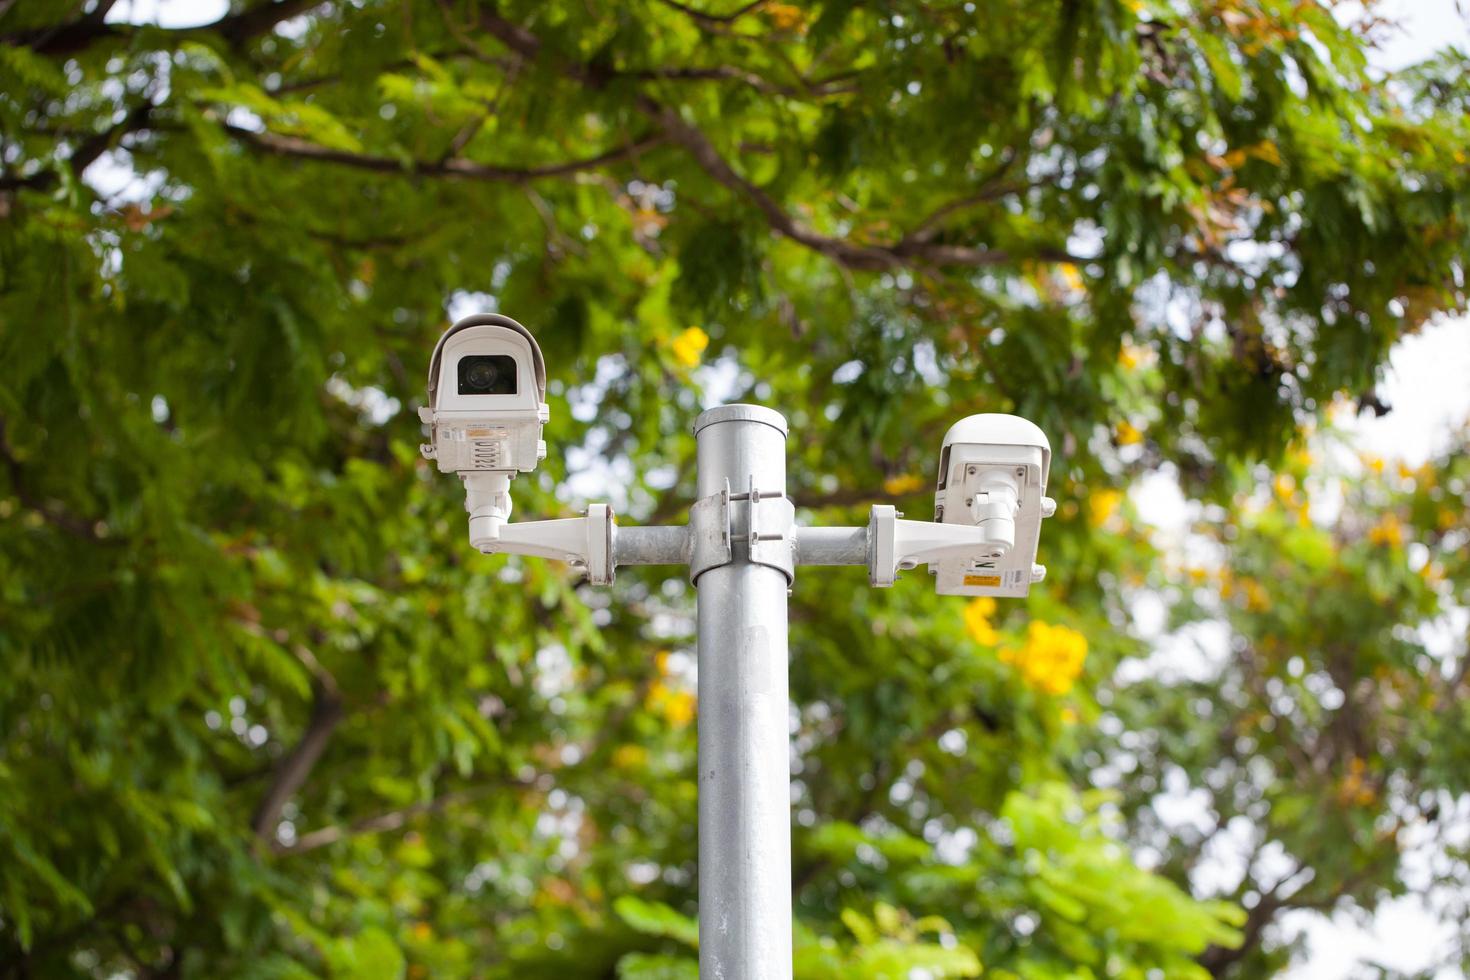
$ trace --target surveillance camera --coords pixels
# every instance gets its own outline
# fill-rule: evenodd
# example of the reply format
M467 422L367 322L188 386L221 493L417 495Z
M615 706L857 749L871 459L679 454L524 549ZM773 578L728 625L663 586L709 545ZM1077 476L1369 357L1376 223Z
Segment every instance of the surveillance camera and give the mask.
M440 471L466 473L483 471L532 472L547 452L540 436L550 413L545 401L546 371L542 354L532 334L517 321L493 313L462 318L441 336L432 357L428 383L429 404L419 412L423 421L431 427L431 442L421 447L424 457L436 461Z
M439 471L458 473L465 484L471 544L481 550L492 549L511 513L510 481L518 472L532 472L547 453L541 434L550 412L545 400L546 374L543 356L532 334L516 320L493 313L462 318L441 336L433 354L428 379L429 404L420 410L420 419L430 427L431 442L420 446L424 458L436 461Z
M1056 503L1045 495L1051 459L1049 440L1035 424L1021 417L1001 414L979 414L962 419L950 428L943 441L935 500L935 522L976 526L985 532L982 545L971 556L946 558L930 566L940 595L1026 596L1030 585L1041 580L1046 570L1035 563L1041 519L1053 515Z

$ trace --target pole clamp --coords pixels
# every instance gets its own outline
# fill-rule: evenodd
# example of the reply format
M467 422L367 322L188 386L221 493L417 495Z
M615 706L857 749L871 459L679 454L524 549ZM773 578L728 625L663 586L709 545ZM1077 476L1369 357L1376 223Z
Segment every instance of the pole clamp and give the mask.
M756 485L753 475L745 493L730 495L731 502L742 501L747 503L744 539L750 562L781 570L789 585L793 582L795 561L794 542L795 507L782 491L762 493Z
M727 480L724 489L718 493L701 498L691 505L689 523L689 562L691 583L696 583L700 575L711 568L729 564L733 559L730 513L730 490Z
M696 582L701 574L709 569L732 563L735 559L735 544L741 544L749 562L781 570L790 585L794 578L794 539L795 507L783 492L762 492L752 479L747 490L738 494L732 493L727 480L721 492L699 499L690 508L690 582ZM738 531L735 511L732 506L736 503L745 503Z

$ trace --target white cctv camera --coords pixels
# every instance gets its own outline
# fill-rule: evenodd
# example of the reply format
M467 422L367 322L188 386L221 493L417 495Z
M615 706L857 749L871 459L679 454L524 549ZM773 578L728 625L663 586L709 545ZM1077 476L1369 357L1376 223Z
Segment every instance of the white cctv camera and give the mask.
M1048 439L1036 424L1015 415L981 414L965 418L950 427L943 440L935 502L935 522L976 526L983 532L984 543L971 556L946 558L930 566L940 595L1022 596L1046 574L1043 566L1035 565L1041 520L1055 513L1055 502L1045 495L1052 453Z
M1045 567L1035 564L1041 520L1055 513L1055 502L1045 496L1051 456L1048 438L1031 421L1011 415L986 414L967 417L950 428L942 444L934 523L902 520L892 505L873 505L868 532L870 584L881 587L893 586L898 572L925 563L936 577L936 591L942 595L1022 597L1045 576Z
M461 319L442 335L432 356L428 384L429 403L419 414L431 428L432 442L420 448L425 458L436 461L440 471L464 473L485 471L532 472L547 452L540 436L550 413L545 401L546 371L541 351L529 330L511 318L494 314L482 314Z
M517 473L533 471L547 453L541 434L550 414L545 399L546 371L542 353L530 331L513 319L495 313L464 317L442 335L433 354L428 379L429 404L420 410L420 419L430 427L430 442L420 447L424 458L435 461L440 471L458 473L466 485L471 540L478 548L495 539L512 511L508 484Z

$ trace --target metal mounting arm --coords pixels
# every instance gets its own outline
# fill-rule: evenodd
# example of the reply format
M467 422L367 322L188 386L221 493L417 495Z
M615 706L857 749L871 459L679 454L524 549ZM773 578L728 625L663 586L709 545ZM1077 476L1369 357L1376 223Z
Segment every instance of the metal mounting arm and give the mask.
M916 521L899 519L892 505L874 505L871 510L868 532L868 562L870 585L887 588L894 584L898 571L951 558L1004 557L1013 545L1013 539L989 521L976 526ZM1039 582L1045 573L1043 566L1033 565L1032 582Z
M872 586L891 587L900 571L949 559L1002 559L1014 547L1012 522L985 520L976 525L903 520L892 505L873 505L867 528L793 527L793 506L781 493L764 494L753 485L743 494L732 494L727 486L692 506L689 527L619 527L609 504L592 504L584 517L510 524L509 474L486 472L465 475L471 546L486 554L515 554L560 560L585 571L592 585L611 585L617 565L688 564L693 581L706 569L727 564L735 559L732 513L734 503L744 503L746 520L740 542L749 561L777 568L791 581L795 565L867 564ZM1044 566L1032 565L1029 578L1033 584L1045 578Z
M486 554L516 554L564 561L576 568L585 568L591 583L603 585L612 584L614 573L612 543L614 516L609 504L592 504L584 517L511 524L509 520L511 505L508 490L511 474L496 471L464 474L467 493L466 507L470 514L469 533L471 546Z

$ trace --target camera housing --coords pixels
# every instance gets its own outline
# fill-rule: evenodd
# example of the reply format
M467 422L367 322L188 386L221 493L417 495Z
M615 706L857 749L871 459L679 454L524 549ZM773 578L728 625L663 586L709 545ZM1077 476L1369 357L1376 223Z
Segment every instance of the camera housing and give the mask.
M542 352L529 330L515 320L496 314L481 314L460 319L441 336L432 357L428 381L429 404L419 413L423 422L430 426L430 442L420 448L425 458L435 461L440 471L461 473L488 472L532 472L547 453L541 434L550 414L545 400L546 372Z
M935 522L979 527L987 544L965 557L946 557L930 566L938 594L951 595L1024 597L1032 584L1044 578L1045 568L1035 564L1042 519L1055 513L1055 502L1045 496L1051 459L1050 443L1040 428L1025 418L1002 414L976 414L959 421L950 428L943 439L935 500Z

